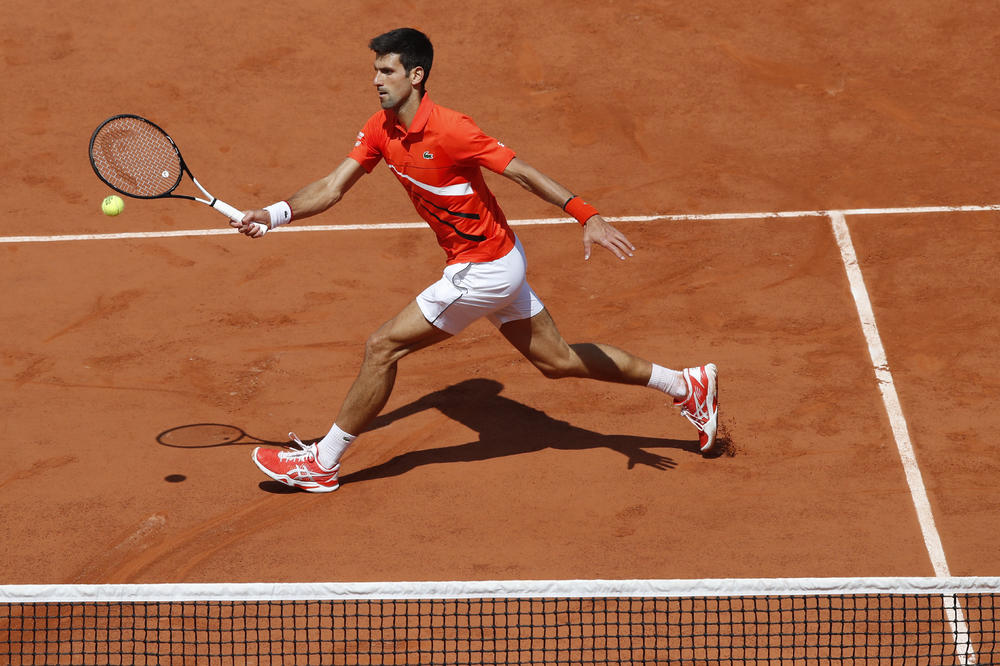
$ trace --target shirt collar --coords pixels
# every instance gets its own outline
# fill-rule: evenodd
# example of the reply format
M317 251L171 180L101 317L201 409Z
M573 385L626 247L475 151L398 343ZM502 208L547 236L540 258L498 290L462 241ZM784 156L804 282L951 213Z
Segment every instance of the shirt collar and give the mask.
M401 135L413 134L421 132L425 127L428 119L435 105L426 92L421 100L413 120L408 130L402 125L394 111L388 114L388 119L392 127Z

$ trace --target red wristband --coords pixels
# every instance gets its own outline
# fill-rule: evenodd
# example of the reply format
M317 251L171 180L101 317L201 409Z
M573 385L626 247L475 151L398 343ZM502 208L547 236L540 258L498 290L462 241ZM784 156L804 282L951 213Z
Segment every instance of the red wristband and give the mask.
M575 195L564 204L563 210L573 217L582 225L586 223L589 218L599 214L597 210L578 196Z

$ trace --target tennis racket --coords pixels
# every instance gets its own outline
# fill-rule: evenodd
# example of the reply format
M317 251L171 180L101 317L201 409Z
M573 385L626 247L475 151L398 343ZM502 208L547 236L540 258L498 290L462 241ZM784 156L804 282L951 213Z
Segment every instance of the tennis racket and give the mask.
M130 114L120 114L107 119L98 126L90 139L89 156L92 167L99 178L114 190L129 197L142 199L177 198L193 200L208 205L237 222L243 220L243 212L211 195L192 174L175 143L163 129L145 118ZM186 173L205 198L175 192ZM264 234L268 230L265 225L254 223Z

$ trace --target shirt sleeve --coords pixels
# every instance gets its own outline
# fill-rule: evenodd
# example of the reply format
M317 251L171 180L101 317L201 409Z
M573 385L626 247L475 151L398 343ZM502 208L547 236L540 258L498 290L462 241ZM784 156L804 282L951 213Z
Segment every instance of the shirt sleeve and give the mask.
M468 116L461 116L452 128L452 135L449 142L449 153L456 163L462 166L480 166L497 173L503 172L515 156L515 152L493 137L486 134Z
M383 157L381 146L383 142L379 139L384 135L384 130L378 114L374 114L366 123L358 135L353 148L347 156L360 163L369 174Z

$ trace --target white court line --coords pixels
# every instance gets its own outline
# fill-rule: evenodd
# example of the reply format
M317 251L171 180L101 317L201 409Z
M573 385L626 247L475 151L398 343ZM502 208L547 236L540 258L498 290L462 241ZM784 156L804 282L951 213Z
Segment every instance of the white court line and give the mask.
M876 324L873 310L843 212L830 212L829 216L845 268L873 365L874 370L897 447L926 548L936 576L949 577L950 573L940 536L936 527L930 503L889 366L885 350ZM976 655L970 639L963 609L954 595L943 595L946 616L951 626L958 661L962 664L976 664Z
M889 368L885 351L876 323L873 310L849 232L844 214L837 212L829 215L845 268L879 386L918 517L926 548L936 575L945 577L950 575L941 540L936 528L929 501L891 373Z
M891 208L872 208L823 211L824 210L705 214L676 214L606 217L609 222L692 221L775 219L817 217L825 217L833 214L854 215L881 215L1000 211L1000 205L936 206ZM211 229L167 231L37 236L0 236L0 243L26 243L137 239L231 235L236 233L233 229L225 227ZM288 226L273 230L278 233L354 231L359 230L382 230L419 229L427 227L424 222L395 223ZM533 219L509 220L510 226L522 226L560 224L577 224L576 220L569 218L541 218Z

